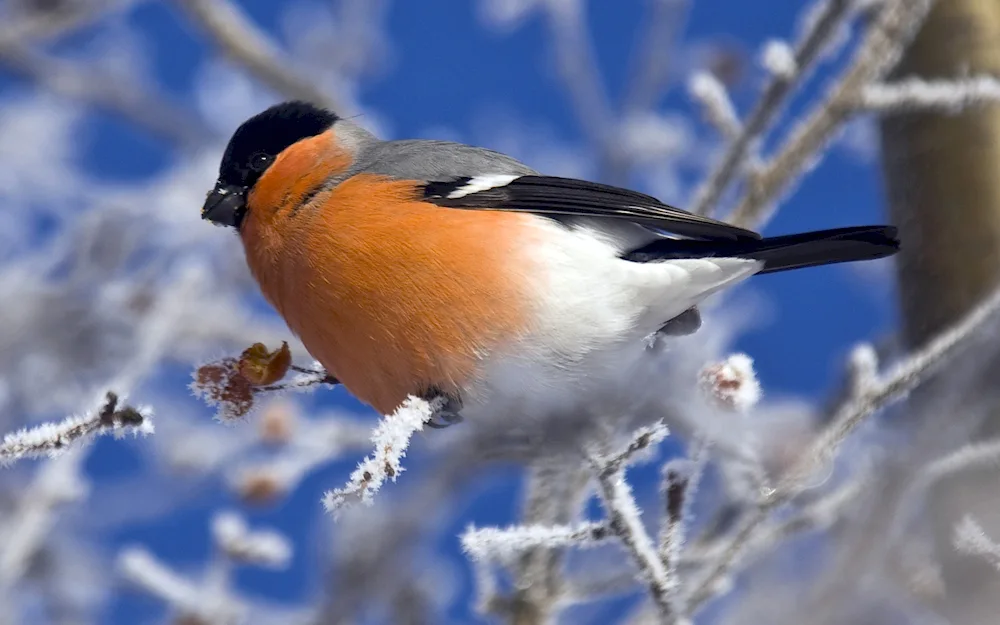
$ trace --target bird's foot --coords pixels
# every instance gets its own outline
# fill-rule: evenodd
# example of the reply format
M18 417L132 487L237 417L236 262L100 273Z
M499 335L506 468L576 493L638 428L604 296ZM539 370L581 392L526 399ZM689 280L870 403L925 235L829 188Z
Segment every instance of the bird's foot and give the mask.
M442 411L437 412L434 419L427 422L427 426L434 429L443 429L464 421L464 419L458 412Z
M461 422L465 419L460 414L462 407L461 399L451 394L446 393L436 388L432 388L421 395L426 401L433 401L439 399L444 399L444 404L435 414L434 418L427 422L427 426L434 429L443 429Z

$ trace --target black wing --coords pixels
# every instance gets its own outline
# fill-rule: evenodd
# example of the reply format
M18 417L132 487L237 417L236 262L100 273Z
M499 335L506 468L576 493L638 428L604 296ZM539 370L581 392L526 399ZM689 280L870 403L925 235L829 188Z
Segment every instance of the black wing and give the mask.
M575 179L540 175L459 177L448 181L427 182L424 186L424 200L443 207L480 210L520 211L551 215L621 219L664 232L697 239L759 239L760 235L752 231L666 205L651 196L617 187Z

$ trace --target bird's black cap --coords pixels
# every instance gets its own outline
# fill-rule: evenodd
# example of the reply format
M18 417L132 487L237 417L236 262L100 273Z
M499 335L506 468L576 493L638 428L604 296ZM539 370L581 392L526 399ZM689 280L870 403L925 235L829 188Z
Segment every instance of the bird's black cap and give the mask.
M241 184L250 188L262 172L252 168L255 155L263 155L274 159L286 148L303 139L321 134L331 127L339 117L332 112L305 101L288 101L271 107L247 120L235 131L223 155L220 167L220 180L228 184Z
M222 157L217 184L209 195L202 209L202 217L215 223L238 228L246 212L246 197L249 191L282 151L301 140L321 134L330 128L339 117L331 111L304 101L288 101L271 107L245 121L233 134Z

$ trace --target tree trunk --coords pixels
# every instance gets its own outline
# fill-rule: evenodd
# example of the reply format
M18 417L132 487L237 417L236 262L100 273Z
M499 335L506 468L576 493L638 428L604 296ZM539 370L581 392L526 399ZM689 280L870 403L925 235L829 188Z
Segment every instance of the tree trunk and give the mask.
M910 113L887 115L881 125L883 162L892 221L899 226L902 244L897 263L905 344L915 348L957 320L1000 283L1000 106L974 107L955 116L938 113ZM1000 573L971 556L957 553L952 544L954 524L968 513L978 518L994 539L1000 540L1000 471L996 467L980 471L968 471L940 486L929 496L930 514L947 595L937 608L954 624L998 622L1000 610ZM894 79L915 76L930 79L982 74L1000 75L1000 0L939 0L895 72ZM951 385L945 377L910 404L915 410L926 409L932 396L940 411L927 417L943 426L951 416L954 425L974 410L987 409L989 415L975 437L995 436L1000 430L1000 405L996 404L994 384L985 376L959 401L941 402L942 392Z

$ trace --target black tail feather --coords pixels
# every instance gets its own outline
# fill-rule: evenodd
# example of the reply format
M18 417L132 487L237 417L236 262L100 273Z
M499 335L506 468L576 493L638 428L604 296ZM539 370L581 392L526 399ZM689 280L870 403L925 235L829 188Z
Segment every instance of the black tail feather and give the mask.
M634 262L648 262L660 260L687 258L726 257L745 258L763 261L765 266L760 273L768 273L829 264L877 259L895 254L900 247L896 228L892 226L864 226L828 230L772 237L756 240L749 239L708 241L702 240L660 239L626 253L621 257Z

